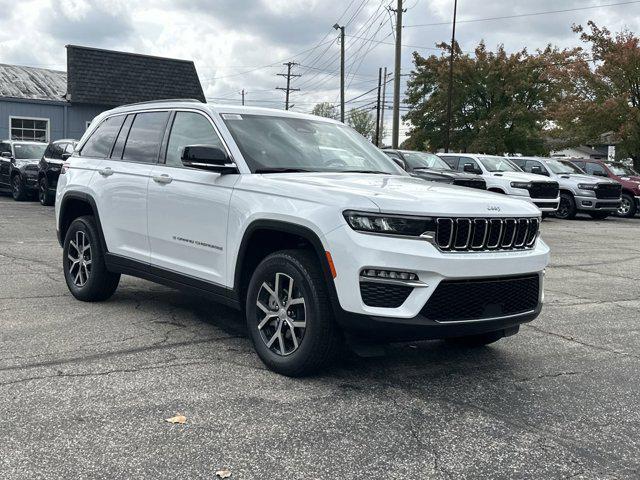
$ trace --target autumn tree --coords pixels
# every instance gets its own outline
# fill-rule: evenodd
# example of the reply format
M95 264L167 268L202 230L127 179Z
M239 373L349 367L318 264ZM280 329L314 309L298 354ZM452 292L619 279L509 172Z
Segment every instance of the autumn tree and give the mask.
M568 65L566 71L574 88L553 110L551 115L557 127L553 134L566 144L571 145L599 143L605 137L617 144L616 153L618 157L633 157L635 167L640 169L640 39L627 29L613 35L608 29L598 27L594 22L589 21L586 28L574 25L573 29L588 46L581 59Z
M368 110L360 109L352 109L348 112L347 123L359 133L368 139L374 141L376 123L374 117Z
M338 114L337 114L335 105L328 102L322 102L315 105L310 113L313 115L329 118L336 119L338 118Z
M454 65L450 151L468 151L498 154L508 153L541 154L546 152L546 108L558 99L566 88L562 75L558 75L560 65L576 55L576 51L560 50L551 46L531 54L526 49L509 55L500 45L494 53L489 51L482 41L472 54L461 52L458 43L454 45L455 58ZM444 43L437 46L443 51L440 55L422 56L415 51L413 55L414 69L411 73L407 85L407 104L410 111L403 117L413 125L404 144L408 148L435 150L444 148L449 77L449 58L450 46Z

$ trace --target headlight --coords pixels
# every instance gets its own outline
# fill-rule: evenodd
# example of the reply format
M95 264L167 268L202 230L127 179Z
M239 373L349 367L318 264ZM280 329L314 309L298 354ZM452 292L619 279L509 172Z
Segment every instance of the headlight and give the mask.
M362 232L392 235L418 237L424 233L429 232L435 232L435 219L428 217L415 217L395 215L376 214L367 212L345 211L344 214L345 219L352 229Z
M595 190L596 188L596 184L578 184L578 189L583 190Z
M510 184L512 188L527 189L531 188L531 186L532 186L530 182L511 182L511 184Z

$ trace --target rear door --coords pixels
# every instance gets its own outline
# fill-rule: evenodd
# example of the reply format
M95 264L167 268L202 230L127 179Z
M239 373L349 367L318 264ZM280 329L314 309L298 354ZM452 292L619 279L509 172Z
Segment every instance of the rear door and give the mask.
M149 247L147 227L147 191L151 170L157 162L163 136L169 115L169 111L146 111L127 115L122 123L114 146L108 158L104 159L92 183L94 189L99 195L99 206L101 221L108 249L112 253L131 259L147 263L149 259Z
M184 147L190 145L206 145L218 147L228 152L211 118L203 111L176 111L170 126L164 154L160 164L154 166L149 183L148 206L149 234L152 265L224 286L228 284L226 276L227 223L229 215L229 206L233 187L239 175L228 174L222 175L216 172L184 167L181 160Z
M0 142L0 184L4 187L9 187L9 177L11 166L11 159L8 157L2 156L2 153L7 153L12 154L12 152L10 144L6 142Z

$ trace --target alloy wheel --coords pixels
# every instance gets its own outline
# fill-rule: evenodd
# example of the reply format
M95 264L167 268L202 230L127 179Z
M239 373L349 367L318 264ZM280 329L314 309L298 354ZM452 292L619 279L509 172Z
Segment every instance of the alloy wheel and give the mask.
M631 203L627 198L623 196L622 199L621 204L617 211L618 215L624 216L628 216L631 209Z
M287 356L297 351L304 337L306 326L306 309L305 300L300 290L295 284L293 278L286 274L278 272L272 281L263 282L258 292L256 304L258 308L256 315L257 327L264 343L270 350L280 356Z
M74 284L78 287L83 287L87 282L91 273L92 258L91 253L91 246L88 238L85 232L81 231L76 231L75 240L70 240L70 245L68 251L68 268Z
M565 198L561 197L558 209L556 212L556 217L562 218L566 218L569 214L569 207L570 209L569 201Z
M18 197L20 193L21 187L20 182L21 184L20 176L16 174L13 178L12 183L12 191L14 198Z
M39 196L39 200L41 204L44 204L45 202L47 191L47 187L45 178L41 178L39 182L39 192L38 190Z

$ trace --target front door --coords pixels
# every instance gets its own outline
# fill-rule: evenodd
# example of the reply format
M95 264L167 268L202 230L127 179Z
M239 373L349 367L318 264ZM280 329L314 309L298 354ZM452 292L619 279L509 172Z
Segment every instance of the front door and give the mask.
M239 176L183 167L181 160L184 147L190 145L207 145L225 148L210 118L204 113L193 111L176 111L166 146L165 162L154 166L149 183L148 196L148 214L149 236L152 265L224 286L230 285L226 276L227 223L232 189Z
M8 188L10 183L9 177L11 168L11 158L7 156L3 156L2 153L8 154L12 155L12 152L10 144L5 142L0 142L0 187L4 188Z

